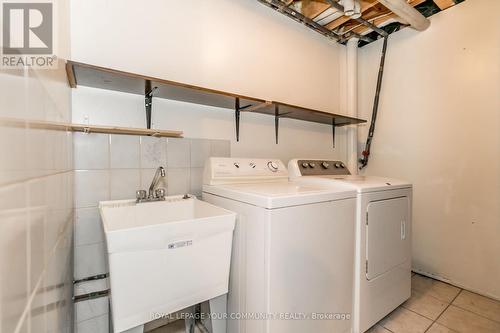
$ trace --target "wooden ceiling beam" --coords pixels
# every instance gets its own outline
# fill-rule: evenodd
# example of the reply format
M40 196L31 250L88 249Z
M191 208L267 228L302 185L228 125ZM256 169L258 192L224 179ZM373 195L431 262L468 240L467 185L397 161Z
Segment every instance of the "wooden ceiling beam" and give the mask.
M436 5L442 10L444 10L450 7L455 5L455 2L452 0L433 0Z
M302 9L301 13L305 16L311 19L315 18L326 10L330 7L327 3L321 1L313 0L302 0Z

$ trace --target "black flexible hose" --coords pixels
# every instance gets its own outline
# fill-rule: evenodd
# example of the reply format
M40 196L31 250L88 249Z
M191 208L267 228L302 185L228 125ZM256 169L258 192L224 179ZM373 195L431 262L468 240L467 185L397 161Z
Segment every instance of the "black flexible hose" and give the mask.
M367 166L369 158L372 140L374 135L376 121L378 110L379 101L382 82L387 44L388 38L387 35L384 39L381 58L379 70L375 95L372 114L371 122L365 146L365 148L362 153L362 156L359 160L360 166L359 168L360 170Z

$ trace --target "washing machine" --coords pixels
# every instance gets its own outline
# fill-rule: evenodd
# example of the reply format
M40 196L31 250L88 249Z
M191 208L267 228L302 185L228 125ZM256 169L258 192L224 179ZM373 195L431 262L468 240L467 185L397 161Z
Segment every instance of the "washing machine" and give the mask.
M410 297L411 293L411 235L412 185L405 181L380 177L352 175L342 161L315 160L305 159L294 159L289 162L290 179L303 184L313 185L318 184L347 185L356 190L357 194L356 224L354 298L353 319L353 332L358 333L364 332Z
M279 159L209 158L204 171L203 200L237 213L236 225L233 240L228 300L228 333L335 333L352 332L351 318L354 262L354 227L356 192L347 186L340 184L336 187L326 186L322 184L299 184L288 180L287 168Z

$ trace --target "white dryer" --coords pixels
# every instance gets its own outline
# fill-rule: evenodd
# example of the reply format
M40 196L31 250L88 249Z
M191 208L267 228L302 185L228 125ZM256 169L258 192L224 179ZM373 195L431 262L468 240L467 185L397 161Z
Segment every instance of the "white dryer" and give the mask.
M228 333L335 333L352 332L351 320L354 260L354 227L356 192L340 184L336 187L321 185L297 184L288 180L288 171L280 160L228 158L212 158L207 161L204 175L203 200L237 213L236 225L233 243L228 301Z
M290 178L302 184L330 184L335 187L339 184L348 185L357 192L356 237L353 324L354 333L364 332L410 297L411 293L411 225L412 185L404 181L379 177L351 175L349 171L341 161L294 159L289 162L289 168Z

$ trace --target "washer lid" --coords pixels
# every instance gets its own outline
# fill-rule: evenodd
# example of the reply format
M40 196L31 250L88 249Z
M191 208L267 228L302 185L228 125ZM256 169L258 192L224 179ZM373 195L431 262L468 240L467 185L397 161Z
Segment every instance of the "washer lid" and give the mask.
M269 209L293 206L351 198L356 197L356 191L342 184L335 186L320 184L308 184L285 180L281 181L256 183L212 185L203 185L203 192Z
M355 189L359 193L392 190L406 188L411 188L413 184L401 180L390 178L372 176L350 175L325 175L323 176L302 176L295 179L295 181L305 184L317 184L321 183L325 184L329 183L334 186L338 186L338 184L343 184Z

